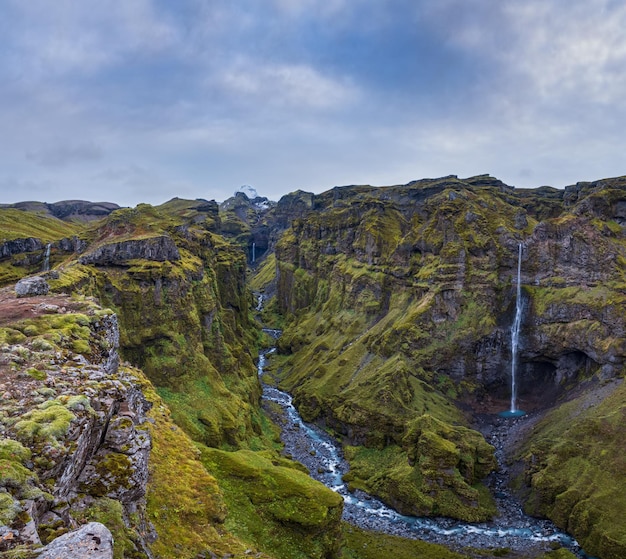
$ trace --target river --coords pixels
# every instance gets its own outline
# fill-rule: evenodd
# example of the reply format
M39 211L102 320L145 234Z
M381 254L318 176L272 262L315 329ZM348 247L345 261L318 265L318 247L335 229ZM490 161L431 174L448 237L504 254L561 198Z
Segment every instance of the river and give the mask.
M467 547L481 549L507 548L516 551L532 554L560 545L567 548L581 558L593 559L584 552L573 538L561 531L549 521L530 517L524 514L521 506L507 490L505 476L492 475L490 482L499 510L498 516L492 522L473 524L447 518L413 517L400 514L380 501L360 491L350 492L342 479L349 467L342 454L341 447L335 440L317 426L303 422L293 404L291 395L262 382L264 406L281 428L281 439L284 444L284 454L305 465L313 478L342 495L344 502L343 520L365 529L443 544L459 551ZM259 353L258 371L261 381L268 357L276 348ZM502 440L502 429L493 429L498 458L501 453L498 443ZM281 412L277 414L270 402L279 404ZM278 330L265 330L276 338L279 334Z

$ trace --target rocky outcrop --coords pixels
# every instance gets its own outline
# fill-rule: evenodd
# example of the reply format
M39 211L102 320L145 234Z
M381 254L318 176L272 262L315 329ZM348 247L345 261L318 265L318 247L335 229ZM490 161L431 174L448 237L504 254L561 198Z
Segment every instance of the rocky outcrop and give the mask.
M154 237L116 242L101 245L85 254L79 258L80 264L102 266L124 266L131 260L145 260L159 262L180 260L180 254L171 237L164 235Z
M42 551L38 553L37 559L113 559L113 538L111 532L103 524L96 522L91 522L76 530L60 536L44 547Z
M27 238L22 238L10 240L0 243L0 258L7 258L14 255L24 253L39 251L43 250L45 246L40 239L31 237Z
M149 557L148 544L151 534L145 515L146 494L151 437L144 426L149 405L138 385L139 380L130 373L119 369L118 347L119 335L116 316L87 305L82 312L66 312L64 308L54 305L37 307L43 314L12 335L16 340L4 346L0 368L0 383L2 419L0 425L0 461L11 473L0 482L5 491L0 500L0 521L11 536L1 539L5 548L25 543L47 543L90 517L90 511L107 508L110 521L126 532L138 556ZM87 549L97 557L102 552L110 553L111 541L98 534L102 544L89 547L95 541L78 534L61 543L56 541L44 550L42 557L83 557L78 550ZM78 555L63 554L73 547ZM110 516L116 510L117 520Z
M88 245L86 241L76 236L71 236L73 237L64 238L52 243L52 247L62 252L67 253L81 253L85 251Z
M49 285L43 277L37 276L24 278L17 282L15 289L17 297L28 297L42 295L46 295L49 290Z

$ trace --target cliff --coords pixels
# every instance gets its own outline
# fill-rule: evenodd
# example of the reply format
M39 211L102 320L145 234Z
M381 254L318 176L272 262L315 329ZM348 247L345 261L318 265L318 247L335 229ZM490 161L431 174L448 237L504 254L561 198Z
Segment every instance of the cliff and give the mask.
M494 515L494 501L480 481L496 467L493 449L477 429L510 403L511 327L515 311L518 246L522 245L522 316L519 352L519 407L530 413L529 419L512 424L505 465L529 513L547 516L574 535L588 552L602 559L624 557L626 542L621 485L626 482L621 456L625 338L626 178L608 179L565 188L516 189L485 175L464 179L452 176L387 187L341 186L319 195L297 191L272 204L237 196L219 210L214 201L173 199L163 205L118 209L91 223L76 224L14 208L0 209L0 282L6 284L37 271L48 281L50 292L32 323L18 313L3 323L3 358L9 369L2 425L12 479L3 490L3 521L17 543L46 541L84 522L101 521L113 532L117 556L201 556L366 557L365 547L406 549L407 544L340 528L341 499L304 475L300 466L282 457L276 429L259 407L260 389L254 360L265 339L252 315L256 303L247 285L272 297L262 314L271 325L285 327L269 371L277 383L294 394L294 400L305 420L316 421L342 439L351 470L346 479L353 489L365 489L405 513L451 516L476 522ZM117 367L114 356L114 321L119 325L119 353L126 364ZM408 555L459 556L440 548L423 553L412 546ZM547 556L567 557L562 549Z
M119 333L116 316L109 311L103 311L92 302L71 300L67 297L35 298L17 303L6 287L2 292L0 386L1 397L0 452L2 467L0 518L5 526L1 544L5 550L25 544L34 547L70 530L86 519L102 520L106 515L116 534L118 547L148 557L153 530L146 518L146 490L149 476L148 463L151 442L146 413L152 405L140 391L138 374L120 367L117 353Z
M330 427L348 443L354 487L363 487L406 512L449 515L469 519L487 517L492 509L476 482L494 465L485 446L467 454L455 429L471 427L480 415L508 409L510 393L511 326L514 313L518 246L522 244L522 319L519 355L519 408L539 414L558 408L578 393L595 393L601 385L623 377L626 350L625 279L626 236L624 225L626 178L577 184L562 191L553 189L517 190L487 175L462 180L452 176L390 187L346 186L310 197L293 211L290 224L277 242L275 274L276 304L285 321L285 332L279 343L282 356L275 361L275 375L281 386L292 392L303 416ZM557 502L564 485L542 483L534 457L526 466L537 475L527 475L534 501L529 510L546 514L573 533L590 552L601 557L616 557L626 549L626 526L585 528L580 522L566 520L573 511L587 511L587 495L569 493L566 507L537 506L537 497ZM582 460L591 447L569 447L568 452ZM619 480L603 487L613 499L619 495ZM546 468L557 448L543 447ZM594 463L587 475L600 475L600 463ZM416 441L420 460L412 459ZM422 424L416 437L416 420Z
M216 203L175 199L158 208L145 205L116 211L103 221L78 229L76 250L60 258L60 250L52 250L52 270L42 273L51 288L47 297L15 298L13 291L0 306L7 315L7 343L57 350L54 372L48 372L47 354L33 357L39 366L17 360L27 350L9 345L3 349L18 356L12 366L27 383L6 391L7 436L10 449L21 460L18 471L47 493L31 506L26 488L16 487L2 520L11 547L38 544L89 521L101 521L114 533L114 557L194 557L198 556L265 557L336 557L341 543L341 498L311 479L297 465L280 457L276 431L259 408L260 389L254 361L261 332L249 316L251 297L245 286L246 256L214 231L220 226ZM241 467L256 484L271 484L276 477L287 482L284 493L267 492L252 501L245 484L237 481ZM33 393L33 409L9 400L14 394ZM97 300L117 311L101 311L93 302L82 308L75 300ZM55 341L52 348L30 337L36 334ZM31 321L32 308L43 314L44 323ZM93 313L108 325L101 336ZM41 387L42 382L54 382L53 393ZM56 438L51 442L37 437L52 432ZM117 368L118 351L127 363ZM279 504L291 500L295 505L286 510ZM57 462L48 463L49 445ZM40 473L34 465L40 462L47 468ZM128 365L142 365L145 373ZM79 436L79 447L70 443ZM38 510L26 517L24 510ZM59 386L65 390L55 399Z

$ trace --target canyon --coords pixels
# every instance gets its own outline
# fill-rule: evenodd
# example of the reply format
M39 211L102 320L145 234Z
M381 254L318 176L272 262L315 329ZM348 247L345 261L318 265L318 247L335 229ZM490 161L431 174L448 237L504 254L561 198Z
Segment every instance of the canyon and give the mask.
M495 469L506 479L507 489L530 515L548 519L575 539L590 557L617 559L626 554L623 483L626 475L622 453L626 392L623 382L626 347L626 177L556 188L515 189L488 175L462 179L452 176L387 187L345 186L319 194L296 191L274 202L240 193L223 203L175 198L162 205L120 208L113 204L59 203L52 208L0 207L0 299L3 453L13 477L2 485L2 544L7 551L23 548L32 552L90 521L102 522L113 534L115 557L375 557L374 548L414 557L575 557L567 548L428 547L342 524L343 497L308 477L306 468L283 453L279 410L261 406L262 388L257 373L258 350L277 345L266 367L267 382L290 394L301 417L339 441L349 471L342 476L350 492L365 492L406 516L454 518L469 523L489 522L497 513L497 497L487 487ZM519 309L515 403L528 414L522 418L494 419L511 406L512 335ZM18 299L12 286L23 277L41 275L50 292ZM501 421L508 421L497 459L492 436ZM284 331L277 341L261 327Z

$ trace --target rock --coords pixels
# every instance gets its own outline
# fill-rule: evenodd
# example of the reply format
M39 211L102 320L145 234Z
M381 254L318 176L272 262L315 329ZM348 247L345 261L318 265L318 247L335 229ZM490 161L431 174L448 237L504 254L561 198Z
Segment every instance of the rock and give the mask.
M124 265L130 260L140 259L160 262L180 260L180 254L173 240L167 234L150 238L142 239L136 239L102 245L78 259L82 265L92 264L98 266L109 266Z
M49 290L49 286L45 279L39 276L24 278L17 282L15 289L16 294L18 298L42 295L46 295Z
M0 243L0 258L6 258L17 254L40 251L45 247L40 239L30 237L32 238L24 238L16 239Z
M35 309L43 313L50 314L60 313L61 311L60 307L57 305L45 303L42 303L36 306Z
M113 538L111 533L106 526L97 522L91 522L72 532L63 535L55 539L43 549L36 559L113 559Z

